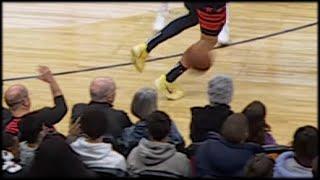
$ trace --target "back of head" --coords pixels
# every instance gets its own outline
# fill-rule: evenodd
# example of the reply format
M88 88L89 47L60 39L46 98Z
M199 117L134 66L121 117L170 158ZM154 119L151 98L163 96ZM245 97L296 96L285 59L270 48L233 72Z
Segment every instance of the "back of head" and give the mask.
M111 104L113 103L115 97L115 93L116 87L115 83L111 77L98 77L93 80L90 85L90 92L91 100L97 102L107 102Z
M244 114L240 113L234 113L227 118L223 124L221 130L221 135L228 141L234 143L241 143L245 141L247 139L248 135L248 124L247 119Z
M264 104L262 102L258 101L254 101L249 104L243 109L242 113L247 117L249 125L249 136L247 141L254 142L262 145L263 144L265 143L264 139L266 123L265 122L266 108Z
M9 87L6 91L4 96L6 104L7 104L10 109L14 111L15 110L21 106L22 104L26 104L28 105L30 104L29 100L29 96L27 88L25 86L18 84L17 84Z
M152 113L147 117L147 125L149 133L152 139L157 140L155 141L160 141L167 137L170 131L171 125L171 120L169 116L164 112L160 111L156 111Z
M65 137L61 134L52 134L45 136L38 149L36 152L33 162L30 169L30 177L60 177L64 176L69 177L81 177L84 172L84 167L82 163L76 156L72 150L69 146L65 141Z
M37 143L40 138L40 133L42 130L43 124L41 119L37 119L40 117L37 117L37 113L31 113L27 115L20 121L20 123L19 128L22 139L27 141L27 143Z
M154 111L157 110L157 93L154 89L150 88L143 88L141 89L135 93L131 106L131 112L136 116L141 119L143 119L145 118Z
M215 77L208 82L208 91L207 91L210 103L211 104L217 103L222 104L230 104L232 100L233 94L233 83L232 79L228 76L224 75L219 75Z
M304 126L297 129L294 135L293 146L295 153L296 156L299 160L299 158L306 159L312 161L315 156L316 158L318 151L318 131L315 127L307 125L308 126Z
M88 137L92 139L96 139L100 137L106 132L107 128L108 122L106 118L105 113L102 111L97 110L93 108L88 108L88 109L84 111L83 115L81 116L80 123L80 127L83 133L85 133Z
M246 177L273 177L273 173L274 161L265 154L257 154L255 155L247 161L245 168L244 167Z
M5 132L3 132L2 135L2 149L9 151L11 151L11 148L15 146L18 141L18 138L15 136L9 133Z

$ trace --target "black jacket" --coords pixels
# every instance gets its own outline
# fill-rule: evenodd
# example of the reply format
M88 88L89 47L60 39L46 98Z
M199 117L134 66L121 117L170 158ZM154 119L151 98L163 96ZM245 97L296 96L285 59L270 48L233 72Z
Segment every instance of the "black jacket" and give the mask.
M120 137L123 129L132 125L132 123L128 116L126 112L119 110L114 109L112 105L108 103L95 102L91 101L89 104L81 103L75 104L72 109L71 121L73 121L70 123L74 123L78 117L80 117L87 108L92 108L103 111L108 120L108 126L107 130L106 135L111 135L115 138Z
M190 127L190 137L193 143L194 142L200 142L206 139L208 131L213 131L219 133L222 125L226 119L229 115L233 114L233 112L230 108L230 106L226 104L214 104L213 106L207 105L204 107L192 107L191 110L192 117Z
M7 124L11 121L12 117L12 116L11 112L7 109L3 107L2 108L2 131L4 130Z
M255 154L263 152L263 148L258 144L252 143L236 144L229 142L217 133L213 132L210 132L207 139L198 147L195 154L196 176L199 177L222 177L243 176L244 172L243 168L245 167L247 161Z
M5 127L5 131L11 134L18 136L20 141L24 141L28 135L28 133L24 134L19 131L23 131L20 126L21 122L30 117L36 121L40 123L44 123L44 125L50 128L54 129L54 125L60 122L68 111L68 108L66 104L65 99L63 95L58 96L54 97L54 101L55 105L54 107L45 107L29 113L24 115L21 117L17 117L11 116L11 119L6 123Z

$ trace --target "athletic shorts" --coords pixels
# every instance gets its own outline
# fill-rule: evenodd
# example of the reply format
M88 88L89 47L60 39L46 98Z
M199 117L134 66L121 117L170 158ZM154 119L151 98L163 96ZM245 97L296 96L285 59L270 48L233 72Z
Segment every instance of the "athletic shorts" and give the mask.
M220 3L212 5L213 3L209 4L206 4L196 7L196 10L199 21L200 27L200 29L202 33L210 36L218 36L224 25L226 20L226 7L225 3L222 4Z

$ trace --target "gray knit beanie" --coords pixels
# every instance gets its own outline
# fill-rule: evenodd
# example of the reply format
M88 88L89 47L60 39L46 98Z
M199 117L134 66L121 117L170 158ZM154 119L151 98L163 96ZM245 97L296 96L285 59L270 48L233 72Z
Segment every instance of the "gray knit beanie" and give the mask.
M229 76L225 75L218 75L212 79L208 82L208 95L210 103L210 104L219 103L224 104L228 104L231 102L233 94L233 82L231 78Z

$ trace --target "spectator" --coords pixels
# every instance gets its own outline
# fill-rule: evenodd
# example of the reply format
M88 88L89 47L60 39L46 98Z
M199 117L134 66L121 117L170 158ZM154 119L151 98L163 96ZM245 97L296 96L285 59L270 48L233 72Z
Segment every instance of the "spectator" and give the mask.
M219 133L222 125L225 120L229 115L233 114L233 112L230 108L230 104L232 99L233 93L233 82L231 78L225 75L218 75L209 81L208 85L208 89L207 94L208 92L209 100L210 104L203 107L192 107L191 110L192 118L190 128L191 129L190 133L190 137L193 142L200 142L205 140L209 131L213 131Z
M122 146L122 152L126 157L134 147L138 145L139 141L143 138L149 138L147 127L146 117L158 109L158 100L157 93L154 89L148 88L142 88L135 93L131 106L131 110L132 114L136 116L140 120L136 124L128 128L124 129L122 136L121 142ZM169 142L175 145L178 151L184 151L185 142L182 136L179 132L174 122L172 120L171 124L171 128L169 134Z
M247 142L253 142L262 145L275 145L276 143L275 139L273 137L270 133L271 131L271 127L267 124L265 119L266 115L266 108L264 104L262 102L258 101L253 101L244 108L242 112L247 118L249 123L249 136L247 140Z
M46 136L45 136L36 153L34 159L29 172L27 176L30 177L90 177L98 177L95 173L87 169L81 161L72 150L69 145L65 141L65 137L61 134L51 134Z
M140 141L137 147L134 148L130 153L127 160L129 174L133 176L138 174L144 171L149 170L165 172L179 176L183 176L187 177L190 176L190 170L189 161L185 155L179 152L177 152L175 146L172 144L168 143L168 137L171 127L171 123L172 121L166 113L160 111L156 111L147 116L147 126L150 136L150 140L143 138Z
M12 118L11 112L6 108L2 107L2 131L4 131L6 126L10 121Z
M282 153L277 157L275 166L274 171L274 177L283 177L298 178L296 177L303 178L312 178L312 160L317 156L318 150L318 131L315 127L307 125L299 128L296 131L293 138L293 147L294 151L290 151Z
M127 171L126 165L126 161L124 157L120 154L118 152L114 151L111 144L103 142L103 134L105 133L108 123L108 119L104 116L104 112L95 109L91 107L86 110L82 115L80 121L80 126L81 132L87 136L85 137L80 137L75 140L77 141L72 142L70 146L71 146L73 150L77 153L84 164L89 168L95 171L98 169L103 172L103 169L107 169L109 173L109 169L121 170L125 172Z
M312 166L312 171L313 177L317 177L316 178L318 177L318 172L319 174L318 169L318 155L317 157L313 159Z
M18 163L20 154L19 141L17 137L12 135L13 134L5 133L4 131L3 135L2 140L3 147L2 145L2 165L3 177L23 177L24 173L24 171L21 165Z
M26 137L25 141L21 142L20 143L20 162L27 170L31 165L32 161L33 161L36 149L38 148L43 138L46 134L46 129L43 125L44 120L39 119L42 117L38 117L38 113L30 113L26 115L25 115L23 119L20 124L20 132L22 136Z
M19 124L21 120L30 112L31 105L31 101L29 97L27 88L25 86L18 84L9 87L6 91L4 96L6 104L7 104L12 115L12 118L5 128L5 131L14 135L19 135ZM40 119L44 120L44 125L50 128L53 128L53 125L61 121L64 116L67 112L67 107L62 93L60 89L49 68L45 66L39 66L39 79L49 84L54 101L55 106L51 108L47 107L38 110L33 112L38 114L38 117L43 117ZM24 141L27 137L21 136L19 138L20 141Z
M265 154L263 153L259 154L257 154L249 159L245 167L245 176L248 177L264 177L271 178L273 177L273 173L274 161Z
M211 177L234 176L244 176L243 169L248 159L255 154L263 151L262 147L257 144L251 143L244 143L248 136L248 123L246 118L243 114L239 113L234 113L227 118L223 125L221 129L221 136L215 132L210 132L207 140L202 143L198 148L195 155L196 175L200 177Z
M82 103L75 104L72 109L71 124L73 124L78 118L82 116L83 112L90 107L104 112L106 117L105 119L108 119L109 123L104 136L110 139L110 141L114 142L114 139L120 137L123 129L132 125L132 123L128 116L125 112L121 110L117 110L113 108L113 103L115 99L116 91L116 87L115 83L112 78L108 77L100 77L94 79L91 83L90 88L90 92L91 100L88 104Z

